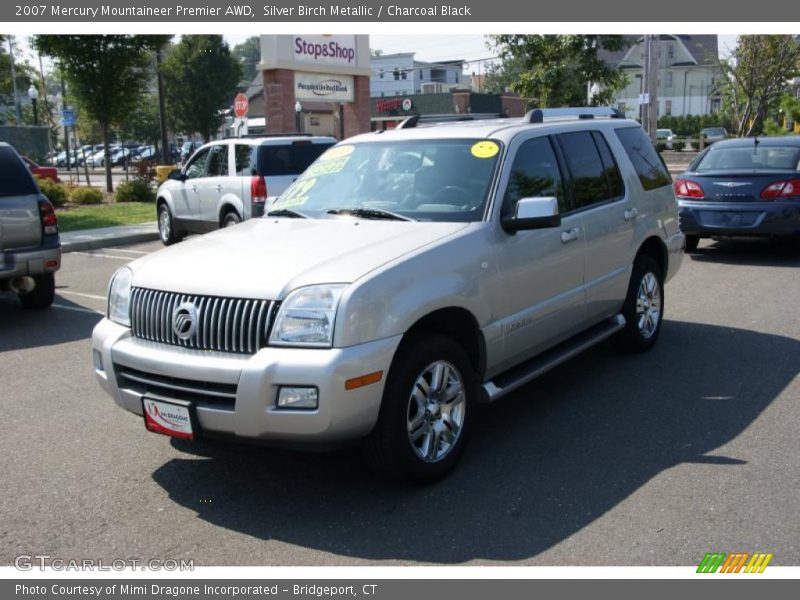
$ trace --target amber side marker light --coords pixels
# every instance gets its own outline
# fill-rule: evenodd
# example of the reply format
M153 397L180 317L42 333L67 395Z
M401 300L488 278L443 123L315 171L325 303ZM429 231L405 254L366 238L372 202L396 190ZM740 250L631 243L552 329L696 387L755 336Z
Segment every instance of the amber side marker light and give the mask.
M379 382L382 379L383 371L378 371L372 373L353 378L345 381L345 389L349 391L375 383Z

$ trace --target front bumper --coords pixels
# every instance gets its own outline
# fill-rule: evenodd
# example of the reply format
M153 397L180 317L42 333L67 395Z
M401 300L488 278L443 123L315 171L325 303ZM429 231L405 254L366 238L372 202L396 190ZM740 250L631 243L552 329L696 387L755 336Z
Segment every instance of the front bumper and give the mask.
M155 397L166 395L143 390L142 380L163 382L176 388L227 390L236 398L228 402L206 402L201 392L194 402L201 433L269 442L329 443L362 437L371 430L376 422L388 370L401 337L397 336L347 348L313 349L267 347L252 355L244 356L218 352L197 351L143 340L132 336L129 329L104 318L94 329L92 340L96 376L101 386L126 410L142 415L142 393ZM275 404L280 386L315 386L319 392L319 405L316 410L278 409ZM381 370L384 374L379 382L352 390L345 390L345 381ZM138 381L128 378L132 372Z
M800 201L770 202L723 203L717 202L680 200L680 228L686 235L710 236L714 235L727 236L785 236L800 235Z
M0 251L0 279L7 279L15 277L40 275L57 271L60 267L61 261L61 251L58 238L54 236L54 240L35 248L24 250L18 250Z

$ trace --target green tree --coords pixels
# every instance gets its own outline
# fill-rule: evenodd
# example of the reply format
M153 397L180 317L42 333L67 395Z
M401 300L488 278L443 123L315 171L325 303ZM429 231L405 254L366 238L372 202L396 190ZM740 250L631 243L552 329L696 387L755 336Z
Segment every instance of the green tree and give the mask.
M625 74L617 68L606 63L599 55L600 50L616 51L628 48L631 39L621 35L519 35L504 34L489 36L489 41L502 60L520 71L516 80L511 86L513 90L523 96L532 98L538 107L576 106L585 105L587 101L587 84L597 82L601 91L593 97L593 102L598 105L609 104L613 99L614 93L627 83Z
M140 141L159 146L160 130L159 113L157 99L155 96L149 96L141 103L137 107L128 117L119 129L119 137L124 141Z
M151 72L150 51L153 42L150 36L133 35L36 35L33 41L38 51L55 59L68 84L68 95L76 101L79 110L85 112L87 117L96 121L100 126L105 152L106 187L109 192L113 191L109 153L110 132L113 125L121 124L139 103Z
M525 62L525 57L521 56L511 56L504 60L489 64L485 67L485 71L481 87L481 91L487 93L499 94L510 90L516 91L515 86L520 80L522 73L526 71Z
M749 136L763 131L765 117L778 109L781 98L787 90L787 81L800 75L800 43L791 35L748 35L739 37L737 47L728 59L719 62L724 75L720 88L723 98L725 110L730 112L735 124L737 136Z
M5 107L5 110L0 109L0 123L6 121L17 124L17 120L13 92L13 83L11 73L11 57L8 51L9 36L0 35L0 107ZM17 90L20 95L24 94L30 86L35 74L31 67L25 63L19 61L17 45L12 37L12 47L14 51L14 67L16 75ZM32 124L32 118L27 120Z
M232 49L233 56L240 61L242 67L243 77L248 85L253 80L257 72L257 67L261 60L260 40L259 36L252 36Z
M222 110L231 105L241 76L240 62L232 55L228 46L220 35L188 35L183 37L161 64L165 81L167 106L175 119L178 129L188 133L199 132L207 142L225 119Z

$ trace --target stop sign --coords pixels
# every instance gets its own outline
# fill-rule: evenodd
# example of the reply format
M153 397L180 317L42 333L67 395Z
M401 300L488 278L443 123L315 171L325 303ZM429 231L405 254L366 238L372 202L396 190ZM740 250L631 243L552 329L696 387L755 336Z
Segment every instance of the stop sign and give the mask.
M247 113L249 108L249 102L247 97L244 93L240 93L235 97L234 104L234 112L236 117L240 118L244 117Z

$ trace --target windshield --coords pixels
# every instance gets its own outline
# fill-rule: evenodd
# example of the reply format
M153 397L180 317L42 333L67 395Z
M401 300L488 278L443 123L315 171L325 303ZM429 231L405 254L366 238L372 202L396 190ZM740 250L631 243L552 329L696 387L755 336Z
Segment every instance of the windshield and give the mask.
M446 140L438 139L348 144L341 144L327 151L304 172L272 206L270 213L289 209L314 217L342 214L355 210L358 216L369 218L381 211L414 220L451 222L481 221L500 149L499 143L489 140Z
M712 146L695 167L696 172L723 170L735 171L740 170L768 170L797 171L800 166L800 148L788 146L754 146L721 148Z

